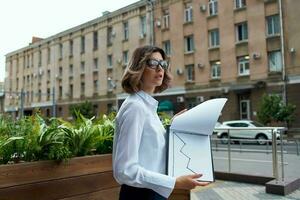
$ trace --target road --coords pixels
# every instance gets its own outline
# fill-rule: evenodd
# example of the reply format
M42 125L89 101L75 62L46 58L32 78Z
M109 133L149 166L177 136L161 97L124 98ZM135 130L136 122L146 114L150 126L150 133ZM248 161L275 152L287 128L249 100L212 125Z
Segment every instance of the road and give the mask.
M236 144L231 144L230 146L232 151L230 155L231 157L231 172L238 173L250 174L254 175L273 176L272 153L272 146L267 147L267 145L243 144L242 145ZM297 155L297 149L294 143L288 143L288 142L283 145L283 161L284 177L294 178L296 176L300 179L300 155ZM227 150L228 146L223 144L212 142L214 165L215 171L228 171L229 166L228 157L228 152ZM280 145L278 145L278 170L281 178L282 171Z

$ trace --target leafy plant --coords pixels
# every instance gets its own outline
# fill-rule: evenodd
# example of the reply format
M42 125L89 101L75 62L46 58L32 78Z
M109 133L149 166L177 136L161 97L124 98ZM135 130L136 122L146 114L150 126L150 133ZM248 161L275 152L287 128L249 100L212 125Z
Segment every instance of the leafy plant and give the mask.
M167 113L163 112L159 112L158 114L160 119L161 119L162 122L164 127L168 127L166 126L171 125L171 118Z
M70 111L73 117L73 119L76 119L78 117L77 114L77 113L81 113L85 118L89 118L89 119L93 117L97 113L94 113L93 108L93 106L91 102L87 101L83 102L85 103L71 105L70 107Z
M66 122L64 122L60 127L63 131L65 135L65 141L69 147L70 151L71 151L73 156L83 156L91 153L91 149L94 147L95 139L95 128L93 125L92 120L95 118L93 117L90 119L85 118L82 114L76 111L76 121L74 126L73 124Z
M80 113L76 111L76 120L71 123L58 118L52 118L46 121L41 116L37 114L28 117L24 117L14 122L11 118L5 118L0 115L0 164L13 163L24 161L49 160L55 160L59 161L66 160L73 156L82 156L97 153L111 153L113 141L115 112L107 116L105 115L94 123L94 117L90 118L86 118Z
M286 106L281 100L280 96L276 95L267 95L265 94L262 98L260 105L259 110L257 114L259 121L263 123L264 124L269 124L273 122L284 122L288 123L292 122L294 118L294 114L296 107L296 106L289 103Z
M99 120L97 125L96 126L96 135L97 133L96 140L96 152L100 154L110 153L112 152L113 144L113 138L115 127L115 116L116 114L117 113L113 112L108 115L103 115L101 119Z

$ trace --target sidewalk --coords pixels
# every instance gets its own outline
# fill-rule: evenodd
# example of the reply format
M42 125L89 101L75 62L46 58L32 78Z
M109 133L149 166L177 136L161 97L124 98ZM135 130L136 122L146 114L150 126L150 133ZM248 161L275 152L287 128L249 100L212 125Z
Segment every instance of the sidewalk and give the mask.
M265 191L265 186L245 183L234 182L218 180L214 183L213 183L206 187L198 187L192 191L191 196L191 200L248 200L257 200L266 199L286 200L290 199L293 200L300 199L300 188L287 196L283 196L268 194Z

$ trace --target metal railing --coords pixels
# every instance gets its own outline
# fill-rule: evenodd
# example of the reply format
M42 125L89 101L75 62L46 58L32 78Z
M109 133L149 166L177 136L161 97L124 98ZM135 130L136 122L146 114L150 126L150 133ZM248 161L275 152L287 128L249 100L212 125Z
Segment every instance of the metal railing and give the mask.
M231 139L231 136L230 131L236 130L234 131L257 130L271 130L272 136L272 140L267 139L265 140L260 140L262 142L266 142L267 154L269 151L269 142L273 141L272 142L272 163L273 175L276 181L279 181L278 164L278 159L277 142L278 144L277 137L277 133L279 133L280 137L279 136L280 142L280 150L281 164L280 162L281 168L281 178L283 182L284 180L284 166L283 145L283 131L287 130L286 129L285 127L270 127L248 128L239 128L232 127L228 128L215 128L215 131L226 131L227 137L226 139L220 139L212 138L212 141L222 141L226 140L227 141L228 163L228 172L231 172L231 160L232 162L231 153L231 142L234 141L238 141L240 144L240 151L242 151L241 146L244 140L245 141L249 142L253 141L257 142L258 140L256 139ZM299 149L298 144L296 139L295 142L296 140L297 155L299 155ZM218 149L217 146L217 142L216 145L216 149Z

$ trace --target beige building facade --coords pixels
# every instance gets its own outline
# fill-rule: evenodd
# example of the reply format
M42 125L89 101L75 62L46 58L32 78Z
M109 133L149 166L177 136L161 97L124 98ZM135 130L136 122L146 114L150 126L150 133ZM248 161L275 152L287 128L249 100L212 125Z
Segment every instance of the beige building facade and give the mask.
M256 119L259 100L264 93L275 93L282 96L284 100L300 107L298 95L300 79L300 29L296 22L300 17L296 9L300 6L300 2L293 0L191 0L187 1L179 0L161 0L159 1L140 1L111 13L106 13L102 16L94 20L44 39L35 38L29 46L10 53L6 55L5 104L5 111L18 116L23 109L25 114L31 114L34 108L40 108L43 114L50 116L54 114L68 119L70 117L69 106L87 100L91 101L98 113L105 113L117 109L126 96L122 91L120 80L134 49L139 46L147 44L154 44L165 49L169 57L174 80L171 88L164 92L156 95L157 100L172 103L172 111L176 112L185 107L191 107L205 100L218 97L227 97L229 100L223 112L221 120L242 119ZM300 120L296 119L294 126L300 126ZM296 116L300 116L299 107Z

